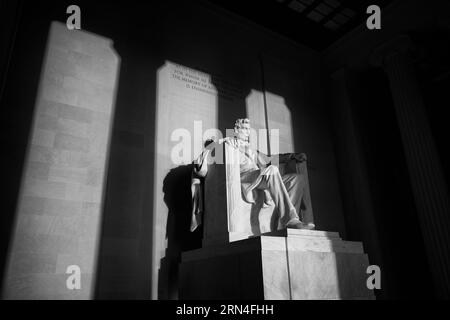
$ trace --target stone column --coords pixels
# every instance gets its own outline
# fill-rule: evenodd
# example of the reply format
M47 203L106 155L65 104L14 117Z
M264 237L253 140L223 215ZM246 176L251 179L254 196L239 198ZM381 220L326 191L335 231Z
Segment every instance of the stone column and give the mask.
M450 232L449 221L449 199L448 190L439 158L424 108L424 103L420 88L414 72L414 56L417 52L408 36L400 36L377 48L371 57L372 64L383 67L388 76L407 163L414 197L419 216L419 219L435 287L439 298L448 298L450 290L450 256L449 239ZM414 267L414 261L405 261L405 268ZM404 219L408 219L407 213L398 213L406 215Z

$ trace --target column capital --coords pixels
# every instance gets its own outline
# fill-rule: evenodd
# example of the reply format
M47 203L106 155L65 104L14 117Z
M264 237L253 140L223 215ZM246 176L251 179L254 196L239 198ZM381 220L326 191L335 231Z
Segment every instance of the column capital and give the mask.
M369 57L370 65L380 67L385 67L390 58L395 56L402 55L412 58L414 61L416 56L417 58L418 49L409 36L405 35L399 35L383 43L374 49Z

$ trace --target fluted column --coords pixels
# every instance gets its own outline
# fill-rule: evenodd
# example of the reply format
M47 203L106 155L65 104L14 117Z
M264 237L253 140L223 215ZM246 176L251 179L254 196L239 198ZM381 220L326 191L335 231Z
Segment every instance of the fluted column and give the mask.
M374 64L383 67L388 76L393 100L401 135L415 201L418 211L419 219L435 287L439 298L448 298L450 290L450 260L449 235L450 231L449 222L449 199L448 190L439 158L424 108L424 102L418 82L415 75L413 60L415 50L413 44L407 36L400 36L377 48L371 57ZM414 267L414 261L405 261L405 268ZM408 219L407 212L402 213Z

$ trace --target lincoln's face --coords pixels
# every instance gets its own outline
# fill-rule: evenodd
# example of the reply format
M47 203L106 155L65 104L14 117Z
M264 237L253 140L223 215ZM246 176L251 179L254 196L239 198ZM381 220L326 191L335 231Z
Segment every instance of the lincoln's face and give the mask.
M249 141L250 131L250 124L248 123L241 123L239 127L237 128L235 128L236 136L240 139L245 141Z

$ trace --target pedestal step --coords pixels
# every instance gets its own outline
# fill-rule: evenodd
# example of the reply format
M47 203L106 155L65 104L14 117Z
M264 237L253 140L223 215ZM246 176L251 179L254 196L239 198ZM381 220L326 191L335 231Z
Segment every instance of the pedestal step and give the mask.
M313 239L319 238L333 240L341 240L338 232L321 231L315 230L298 229L294 229L288 228L289 229L284 229L265 233L255 236L247 233L237 232L230 232L221 236L214 236L207 239L203 241L203 247L213 246L217 246L225 243L229 243L252 238L263 236L290 237L301 237L304 239L310 237Z
M346 299L374 299L373 292L366 287L368 258L364 253L362 243L341 240L337 232L331 232L308 230L286 229L252 238L233 242L226 245L212 246L183 253L180 268L180 298L185 299Z
M262 236L279 236L288 237L288 236L292 237L296 236L301 237L318 237L332 239L341 239L338 232L321 231L317 230L297 229L287 228L285 229L279 230L262 234Z

